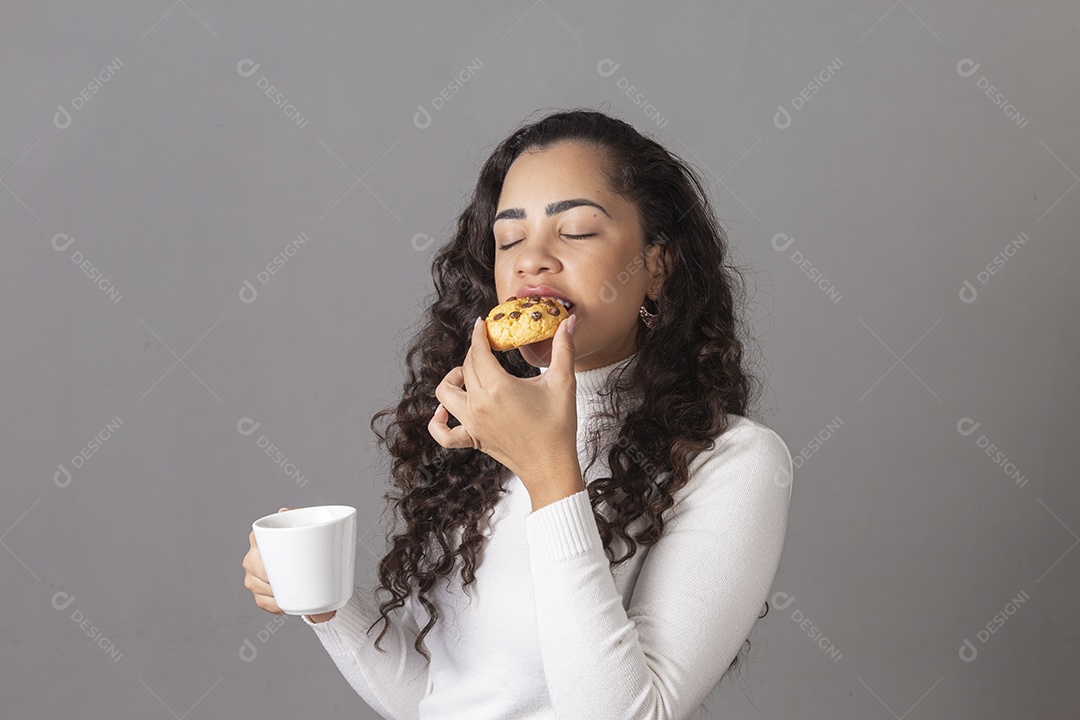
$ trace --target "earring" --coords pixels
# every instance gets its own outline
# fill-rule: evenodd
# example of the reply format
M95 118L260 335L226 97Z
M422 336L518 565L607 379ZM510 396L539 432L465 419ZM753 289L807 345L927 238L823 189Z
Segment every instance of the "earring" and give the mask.
M639 314L646 326L650 329L654 329L657 327L659 320L659 305L658 300L653 300L657 307L657 313L650 313L646 308L644 304L639 307ZM656 288L654 288L654 292L656 292Z

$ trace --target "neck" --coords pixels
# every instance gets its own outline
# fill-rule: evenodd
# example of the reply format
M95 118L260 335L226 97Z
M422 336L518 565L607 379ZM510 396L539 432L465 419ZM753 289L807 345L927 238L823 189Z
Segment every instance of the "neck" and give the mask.
M628 364L637 355L636 351L625 357L603 366L585 370L575 370L579 411L583 409L583 405L591 405L601 399L600 395L605 389L610 378ZM550 368L540 367L540 374L545 372Z

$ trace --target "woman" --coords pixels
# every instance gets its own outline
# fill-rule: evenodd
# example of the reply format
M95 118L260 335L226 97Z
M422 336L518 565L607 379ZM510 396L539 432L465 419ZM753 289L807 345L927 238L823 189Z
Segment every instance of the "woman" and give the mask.
M376 609L372 593L357 591L344 609L305 618L352 687L387 718L690 718L737 659L774 579L782 551L792 484L792 458L779 435L747 417L756 381L743 366L743 336L725 235L712 216L703 184L687 164L625 123L592 110L555 113L514 131L488 158L453 238L433 259L436 298L406 357L409 371L400 403L375 415L370 426L393 457L392 478L396 492L385 496L403 522L379 565L379 589L391 596ZM552 338L505 353L491 351L481 315L510 297L535 294L566 298L573 313ZM278 613L252 537L246 584L262 609ZM367 633L380 622L383 629L373 641ZM390 415L385 435L375 424Z

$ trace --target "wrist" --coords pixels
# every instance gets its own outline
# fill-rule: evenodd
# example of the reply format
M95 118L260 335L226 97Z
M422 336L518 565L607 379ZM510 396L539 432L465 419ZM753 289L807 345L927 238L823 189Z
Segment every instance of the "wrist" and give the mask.
M582 474L575 458L574 466L569 469L557 469L550 466L547 471L542 474L523 481L529 491L533 511L585 490Z

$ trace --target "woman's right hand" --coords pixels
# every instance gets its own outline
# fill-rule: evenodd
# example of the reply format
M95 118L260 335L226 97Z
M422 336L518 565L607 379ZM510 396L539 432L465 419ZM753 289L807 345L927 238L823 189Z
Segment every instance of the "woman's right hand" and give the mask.
M252 592L256 604L259 608L276 615L284 615L274 597L261 557L253 530L249 534L250 549L244 557L242 564L246 572L243 586ZM312 622L319 623L330 619L335 616L336 610L325 613L307 616ZM279 512L287 511L291 508L281 508Z

